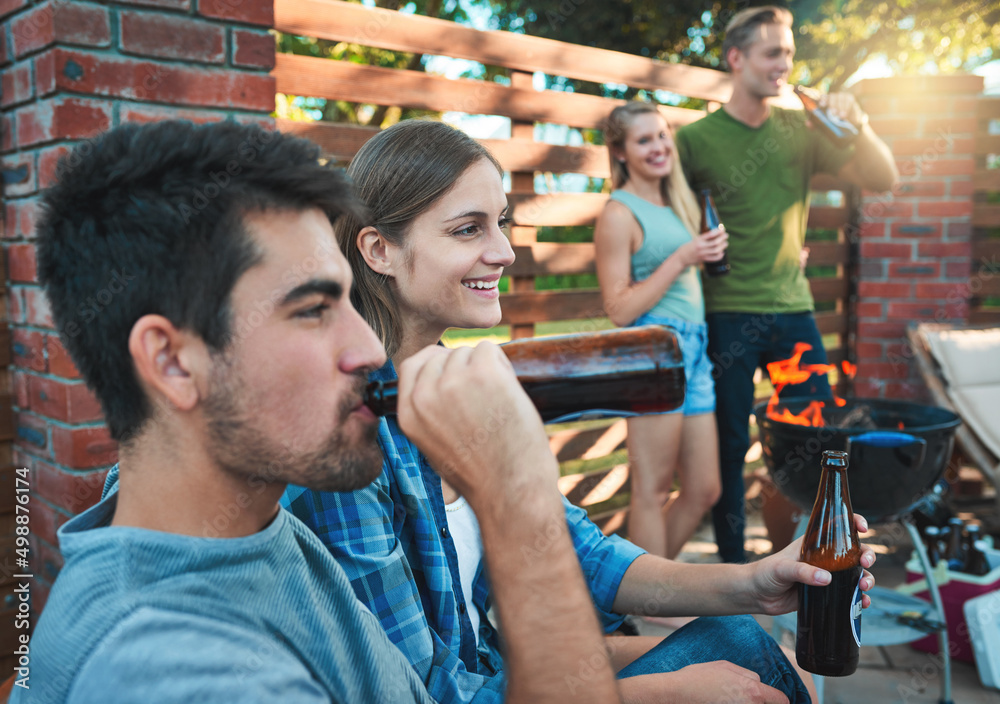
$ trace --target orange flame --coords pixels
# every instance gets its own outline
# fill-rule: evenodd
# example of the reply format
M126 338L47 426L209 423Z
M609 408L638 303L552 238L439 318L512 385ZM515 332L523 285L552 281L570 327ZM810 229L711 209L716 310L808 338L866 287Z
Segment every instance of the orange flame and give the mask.
M794 346L792 357L767 364L767 370L774 390L766 409L766 416L777 421L791 424L816 427L826 425L821 412L825 405L824 401L812 401L804 410L797 414L793 414L786 408L778 409L779 395L784 388L790 384L806 383L812 374L824 374L836 370L836 366L829 364L799 364L803 353L813 348L810 344L799 342ZM852 377L856 371L855 365L845 361L842 364L843 371L848 377ZM834 396L834 402L839 408L846 404L845 399Z

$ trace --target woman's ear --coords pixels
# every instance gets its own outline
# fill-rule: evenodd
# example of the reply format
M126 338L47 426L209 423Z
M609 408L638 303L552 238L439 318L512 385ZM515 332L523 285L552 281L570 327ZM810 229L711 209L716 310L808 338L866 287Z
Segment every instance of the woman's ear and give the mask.
M392 277L392 255L393 247L375 227L367 226L358 233L356 240L356 245L366 263L374 272Z
M210 358L207 347L200 337L189 332L179 330L165 317L158 315L144 315L133 325L128 341L129 349L137 375L147 393L160 395L172 406L181 411L191 411L201 398L202 391L207 389L207 376L210 366Z

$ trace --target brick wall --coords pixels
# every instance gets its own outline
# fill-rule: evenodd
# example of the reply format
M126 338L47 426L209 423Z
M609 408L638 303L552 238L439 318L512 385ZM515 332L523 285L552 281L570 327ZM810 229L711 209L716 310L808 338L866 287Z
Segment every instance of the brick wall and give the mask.
M0 0L0 71L3 189L3 247L7 262L7 306L13 353L8 375L13 404L14 429L13 466L29 468L32 487L30 514L33 623L61 565L55 531L69 518L97 502L107 469L117 454L103 424L99 404L80 379L53 327L49 309L37 283L33 231L38 212L38 192L52 182L58 157L74 145L126 121L152 121L174 117L200 121L231 119L272 125L275 85L269 73L274 61L272 0L119 0L114 5L70 0ZM0 615L0 656L13 652L2 635L14 620ZM80 302L93 315L99 314L101 301ZM12 574L10 562L0 565L0 581ZM0 491L8 492L7 484L0 481ZM10 588L0 586L5 597Z
M981 76L923 76L866 80L855 86L855 92L870 117L872 126L893 151L902 177L899 184L890 194L863 194L859 241L860 253L857 316L857 373L854 393L858 396L925 400L929 398L906 341L905 327L910 321L963 322L967 319L971 257L973 194L972 177L975 167L976 102L984 87Z

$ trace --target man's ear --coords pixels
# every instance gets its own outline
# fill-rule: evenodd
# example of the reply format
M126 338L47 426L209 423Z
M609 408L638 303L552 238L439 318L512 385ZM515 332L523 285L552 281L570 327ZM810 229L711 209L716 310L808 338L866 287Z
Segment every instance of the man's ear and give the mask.
M392 263L392 253L394 248L375 227L367 226L358 233L356 240L356 245L366 263L374 272L389 276L393 276Z
M181 411L189 411L196 406L206 386L210 361L207 347L202 339L193 333L179 330L165 317L158 315L144 315L133 325L129 338L129 349L139 380L148 391L163 396L167 402Z
M735 46L731 46L725 57L727 66L729 67L730 73L742 68L743 54L741 50Z

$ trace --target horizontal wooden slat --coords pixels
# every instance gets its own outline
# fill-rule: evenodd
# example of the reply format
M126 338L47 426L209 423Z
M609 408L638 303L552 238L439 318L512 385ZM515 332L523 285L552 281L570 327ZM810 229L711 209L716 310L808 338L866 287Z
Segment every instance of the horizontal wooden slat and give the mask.
M667 91L725 103L731 94L731 77L724 72L678 64L670 64L624 53L582 46L510 32L481 31L442 20L331 0L275 0L275 29L282 32L407 52L439 55L530 72L540 71L547 74L601 83L625 83L633 87Z
M613 497L630 491L630 483L628 473L628 464L616 466L610 469L585 475L570 475L560 478L559 483L560 492L574 505L586 508L608 500Z
M591 273L596 271L594 243L536 243L531 245L514 246L515 261L511 266L506 268L504 273L513 276L536 276L558 274L568 274Z
M849 281L845 278L814 278L808 280L813 297L817 301L828 301L846 298L849 292Z
M581 128L596 128L615 106L624 102L589 95L552 91L537 91L504 86L493 82L462 79L449 79L420 72L376 67L320 58L278 53L273 74L276 79L276 90L281 93L341 100L370 104L398 106L442 112L453 111L471 114L506 116L519 121L551 123ZM695 110L661 106L660 111L672 125L686 124L700 118L703 112Z
M350 161L363 144L380 131L379 128L326 122L301 122L284 119L276 120L278 130L309 139L319 145L328 158L338 161Z
M976 107L977 118L986 120L1000 118L1000 98L994 98L980 97L977 102Z
M849 210L845 207L830 207L825 206L810 208L807 226L810 228L825 229L837 229L845 225L849 216Z
M835 301L841 298L846 298L850 288L850 282L845 278L825 278L821 279L809 279L809 289L817 301Z
M1000 135L985 133L976 133L974 141L974 153L980 156L990 154L995 154L1000 153Z
M610 173L606 147L588 146L563 146L518 139L479 139L478 141L490 150L507 171L578 173L597 178L608 178ZM379 132L379 128L326 122L302 122L278 119L278 130L310 139L319 145L327 157L339 161L349 161L367 140Z
M560 226L589 225L593 224L607 201L607 195L591 193L552 193L548 194L510 193L507 198L512 208L512 218L518 225L537 226Z
M848 318L845 313L837 312L824 312L815 314L815 319L819 330L822 335L835 333L848 334Z
M506 274L514 276L535 276L557 274L570 274L591 273L596 271L594 245L589 243L539 243L514 247L516 258L514 264L504 270ZM846 264L849 259L849 247L848 243L818 242L810 245L809 265L827 265ZM816 279L810 285L822 287L818 289L822 301L846 296L845 280ZM1000 251L1000 240L995 250ZM814 297L818 290L814 287Z
M991 324L995 323L1000 324L1000 309L991 308L987 309L981 308L972 308L969 313L969 322L973 324Z
M501 295L500 301L503 315L501 324L530 323L540 321L570 320L605 317L600 291L582 290L570 290L568 291L544 291Z
M850 257L850 248L848 244L843 242L815 242L807 241L806 244L809 250L808 264L811 266L826 266L840 264L848 264Z
M1000 277L994 272L993 274L984 276L974 277L977 283L974 295L979 298L1000 297Z
M578 173L597 178L610 178L610 167L606 148L588 145L580 146L564 146L547 144L526 140L513 139L507 140L485 139L479 141L495 155L505 170L528 172Z
M973 187L975 191L985 191L989 192L996 191L1000 191L1000 169L980 169L975 171L973 178Z
M974 204L972 218L972 223L974 227L996 227L1000 226L1000 205Z
M982 259L991 262L1000 260L1000 238L985 238L983 239L974 239L972 242L972 255L974 259Z

